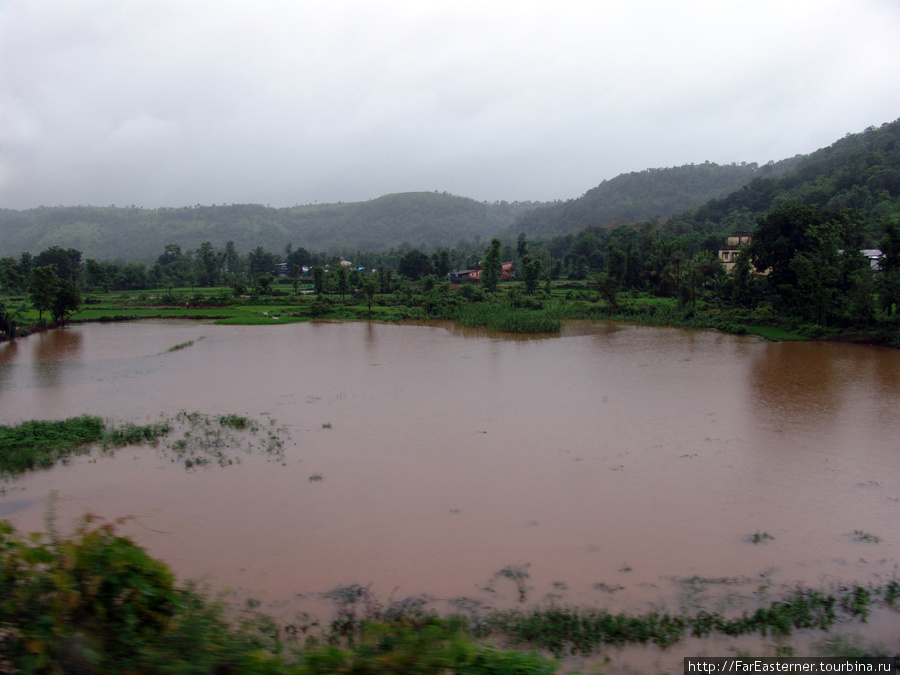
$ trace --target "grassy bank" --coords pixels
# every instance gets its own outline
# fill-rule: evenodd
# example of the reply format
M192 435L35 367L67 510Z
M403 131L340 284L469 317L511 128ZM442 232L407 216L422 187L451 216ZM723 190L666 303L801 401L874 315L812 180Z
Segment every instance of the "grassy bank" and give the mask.
M371 320L384 322L450 320L465 326L481 327L494 332L519 333L558 333L564 321L574 319L623 321L644 325L716 330L737 334L751 334L775 341L813 339L844 340L900 346L900 328L888 326L869 331L865 326L843 329L806 324L795 318L777 316L769 309L732 309L720 304L699 300L692 306L681 306L673 298L661 298L638 292L620 293L613 301L602 297L590 284L582 282L556 282L528 296L519 282L504 283L496 293L485 293L480 287L467 284L452 286L445 281L427 289L406 282L391 293L377 293L370 304L365 297L330 295L291 294L288 290L276 287L271 295L237 296L220 288L173 289L167 293L124 292L87 296L83 308L70 320L106 322L153 318L176 318L214 321L228 325L274 325L321 319L338 320ZM36 311L22 308L19 313L19 334L24 335L47 326L39 322Z

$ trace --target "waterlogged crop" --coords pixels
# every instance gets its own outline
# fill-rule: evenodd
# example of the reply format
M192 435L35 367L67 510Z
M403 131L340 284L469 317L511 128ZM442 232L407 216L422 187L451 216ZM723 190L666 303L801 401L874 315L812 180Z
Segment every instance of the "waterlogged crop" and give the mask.
M267 427L250 418L234 414L211 416L196 412L181 411L173 417L144 425L129 423L117 425L89 415L55 421L30 420L13 426L0 426L0 478L10 479L31 471L50 467L75 455L85 454L97 447L107 454L127 445L148 444L169 453L190 470L213 462L223 467L240 461L233 451L260 452L282 459L287 429L271 419ZM178 430L180 437L166 444L162 441Z
M71 455L86 453L89 449L88 444L102 441L104 431L104 424L102 418L84 415L59 421L46 421L36 420L28 421L12 426L0 426L0 476L6 477L15 476L31 470L47 468Z
M55 421L31 420L12 426L0 426L0 477L14 477L32 470L47 468L74 455L84 454L90 451L93 444L98 444L106 450L143 442L155 444L170 431L170 426L165 422L143 426L132 424L117 426L106 423L99 417L83 415L78 417Z
M173 460L182 461L186 469L198 468L211 463L224 466L240 463L240 457L233 452L240 449L248 453L261 452L279 459L283 457L284 438L288 436L287 427L278 427L276 420L271 420L267 428L254 419L233 414L212 416L196 412L180 411L173 420L181 435L168 448L174 456Z

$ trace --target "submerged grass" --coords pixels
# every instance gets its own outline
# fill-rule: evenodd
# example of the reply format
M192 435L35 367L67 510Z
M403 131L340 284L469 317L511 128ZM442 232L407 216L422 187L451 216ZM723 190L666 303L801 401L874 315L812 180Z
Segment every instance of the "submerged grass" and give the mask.
M495 639L515 646L546 651L556 657L593 655L610 648L620 648L632 645L655 645L666 648L689 638L702 638L715 635L729 637L756 635L783 638L796 631L812 629L827 630L834 626L852 621L865 621L874 606L885 606L896 610L900 589L900 582L893 581L882 587L853 585L837 587L830 592L796 587L775 600L762 601L756 610L729 614L700 607L692 611L672 612L656 609L643 613L612 612L594 607L548 605L504 610L480 606L470 607L466 615L454 614L451 618L461 622L468 634L480 639ZM330 628L342 638L349 638L365 629L368 622L386 619L389 613L366 586L353 585L327 596L337 603L337 617ZM414 604L414 616L433 615L422 603Z
M171 425L167 422L162 422L146 425L137 425L129 423L116 427L110 427L105 430L102 440L104 449L115 448L146 442L154 445L158 443L160 439L171 431Z
M12 426L0 426L0 476L4 477L15 476L36 469L48 468L71 455L89 451L88 444L102 441L105 427L103 420L98 417L83 415L64 420L56 421L31 420Z
M119 426L108 425L97 416L83 415L79 417L53 421L31 420L12 426L0 426L0 477L14 477L33 470L48 468L61 461L65 461L68 457L89 452L92 444L99 444L106 450L144 442L155 444L172 429L169 423L165 422L144 425L126 424Z
M99 417L85 415L64 420L52 421L31 420L12 426L0 426L0 479L14 478L30 471L48 468L73 456L90 452L93 446L100 446L106 453L128 445L146 443L156 446L178 426L183 430L182 437L165 446L165 450L174 453L175 458L184 462L186 469L214 462L221 466L234 463L233 449L242 448L249 452L259 450L277 458L281 458L287 430L271 420L266 430L254 419L235 414L214 416L182 411L173 418L145 425L129 423L117 425L106 423Z

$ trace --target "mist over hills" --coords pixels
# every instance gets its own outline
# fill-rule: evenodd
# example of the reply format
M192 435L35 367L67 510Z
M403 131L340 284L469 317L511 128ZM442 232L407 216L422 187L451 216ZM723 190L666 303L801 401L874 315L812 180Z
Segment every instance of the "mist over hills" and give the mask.
M22 251L37 252L53 245L81 250L84 258L126 262L152 262L160 255L167 244L177 244L184 250L193 250L208 241L219 249L232 240L238 250L245 252L258 246L275 253L282 252L287 244L318 252L349 253L355 251L380 251L407 244L424 248L470 246L490 238L515 221L516 217L535 207L535 203L481 202L445 193L418 192L387 195L364 202L307 205L288 208L274 208L253 204L150 209L131 207L43 207L22 211L0 210L0 256L18 255Z
M231 240L240 252L260 246L272 252L280 252L288 245L326 252L383 251L408 245L427 250L444 247L482 247L494 235L513 240L521 230L533 239L563 234L596 222L635 222L658 215L665 217L680 209L700 205L711 196L720 196L749 182L759 171L755 164L721 166L710 163L626 174L605 182L577 199L547 204L536 202L481 202L447 193L427 192L391 194L363 202L306 205L288 208L274 208L252 204L150 209L108 206L41 207L22 211L0 210L0 256L18 256L23 250L35 253L53 245L82 251L84 258L126 262L153 262L167 244L177 243L184 250L194 250L207 240L220 249Z
M36 253L51 246L78 249L86 259L152 263L168 244L177 244L187 252L208 241L219 250L230 240L243 253L257 247L280 254L287 244L312 251L351 255L356 251L383 251L409 246L428 251L442 247L481 248L495 235L511 243L521 231L532 241L569 234L588 226L603 228L659 218L669 231L720 234L728 230L753 229L757 217L776 205L793 202L834 209L853 207L869 220L900 215L900 126L899 120L843 138L813 153L766 164L694 164L629 173L605 181L578 198L550 203L528 202L481 202L447 193L427 192L391 194L363 202L303 205L284 209L248 204L150 209L108 206L42 207L19 211L0 208L0 256L17 256L24 251Z

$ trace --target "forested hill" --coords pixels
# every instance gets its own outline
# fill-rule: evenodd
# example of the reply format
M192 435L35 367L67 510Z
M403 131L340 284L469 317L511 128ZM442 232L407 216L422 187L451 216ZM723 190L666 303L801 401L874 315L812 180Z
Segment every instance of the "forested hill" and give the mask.
M185 250L195 249L208 240L219 250L230 240L240 252L260 246L272 252L282 251L288 243L314 251L346 252L387 250L405 242L429 250L435 247L456 247L462 242L487 241L539 203L480 202L446 193L421 192L388 195L364 202L308 205L279 209L258 205L230 205L151 209L111 207L43 207L22 211L0 210L0 256L17 256L24 251L36 253L52 246L78 249L86 259L148 263L156 260L167 244L177 244Z
M523 231L530 239L542 239L565 234L590 226L607 227L621 222L636 223L659 217L664 219L674 214L702 204L711 198L723 196L749 183L754 177L782 173L798 162L800 157L759 167L756 163L721 165L707 162L671 168L658 168L624 174L603 182L578 198L543 206L521 216L504 234L508 239Z
M678 233L695 232L720 235L735 231L755 229L757 218L774 208L788 204L798 204L830 210L855 209L867 224L870 244L879 235L877 223L882 219L900 218L900 119L854 134L849 134L827 147L803 157L792 171L781 175L755 177L747 186L721 198L713 199L702 205L672 217L665 228Z

